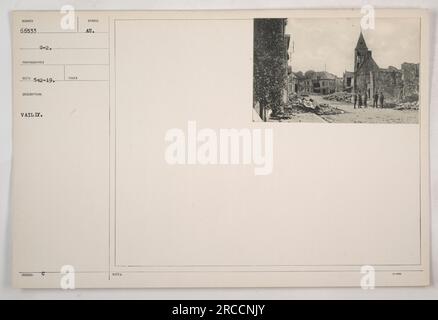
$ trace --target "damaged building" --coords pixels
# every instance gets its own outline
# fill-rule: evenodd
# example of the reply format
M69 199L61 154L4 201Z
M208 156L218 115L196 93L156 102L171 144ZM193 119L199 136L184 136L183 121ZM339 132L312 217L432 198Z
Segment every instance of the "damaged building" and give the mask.
M326 95L327 94L333 93L336 91L337 85L337 78L335 75L325 71L321 71L319 72L315 72L312 77L313 90L313 93Z
M386 100L393 101L399 101L414 100L418 98L419 82L419 64L411 63L403 63L400 69L390 66L387 68L380 68L373 58L372 53L368 48L361 31L354 53L353 91L357 93L366 94L370 97L377 93L383 92ZM352 73L345 72L344 78L348 81L348 75Z
M254 71L253 96L254 109L264 121L266 121L268 109L274 115L281 111L282 107L288 102L288 91L289 85L288 81L290 72L288 66L288 58L289 60L288 50L291 36L285 33L287 19L282 18L280 19L275 18L273 19L254 19Z
M299 73L292 73L292 76L289 77L291 83L289 87L295 89L289 93L315 94L320 94L324 95L333 93L339 91L343 90L342 78L340 78L333 74L326 71L316 71L309 70L305 74Z
M355 72L345 71L343 75L343 91L347 92L351 92L353 91L354 73Z

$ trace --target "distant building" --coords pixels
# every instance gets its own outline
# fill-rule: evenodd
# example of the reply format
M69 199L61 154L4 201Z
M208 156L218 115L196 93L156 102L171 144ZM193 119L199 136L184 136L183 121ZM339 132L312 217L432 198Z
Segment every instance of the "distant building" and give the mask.
M315 72L312 78L313 86L313 93L321 94L325 95L327 94L334 93L336 90L336 82L337 78L335 75L325 71L320 71L322 72Z
M294 73L294 88L296 93L313 94L329 94L338 91L342 91L342 78L339 78L335 75L325 71L310 71L300 76L296 73Z

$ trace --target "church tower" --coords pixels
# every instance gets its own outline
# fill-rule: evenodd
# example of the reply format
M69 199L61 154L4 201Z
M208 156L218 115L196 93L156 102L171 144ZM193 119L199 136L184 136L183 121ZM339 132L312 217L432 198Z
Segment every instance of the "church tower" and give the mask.
M362 33L362 31L361 31L355 50L354 69L355 74L356 72L365 60L369 53L368 54L369 51Z
M362 66L371 56L371 52L368 48L361 30L355 50L354 59L354 64L353 87L353 92L358 93L361 86L361 91L369 89L364 87L366 82L368 82L363 80L363 76L359 82L359 71Z

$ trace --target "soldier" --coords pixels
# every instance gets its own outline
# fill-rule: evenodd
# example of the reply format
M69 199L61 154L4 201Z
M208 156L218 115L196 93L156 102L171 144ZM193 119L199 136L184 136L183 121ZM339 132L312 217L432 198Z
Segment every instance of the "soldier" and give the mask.
M367 108L367 100L368 96L367 98L367 92L365 92L364 95L363 99L364 103L364 107Z
M373 97L373 106L374 108L378 108L378 100L379 96L377 92L378 91L376 91Z
M358 95L358 107L361 108L362 108L362 96L359 90Z
M384 96L382 91L381 91L379 97L381 109L382 108L384 107Z

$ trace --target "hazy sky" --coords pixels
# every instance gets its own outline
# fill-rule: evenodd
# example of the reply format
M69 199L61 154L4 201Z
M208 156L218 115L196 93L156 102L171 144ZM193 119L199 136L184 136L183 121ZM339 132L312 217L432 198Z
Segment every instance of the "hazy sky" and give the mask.
M289 50L291 59L290 63L294 72L301 71L305 72L310 69L317 71L323 71L325 65L328 72L341 76L345 70L353 71L354 57L354 51L360 32L360 19L335 18L319 19L289 19L285 32L291 35L291 44ZM363 32L366 43L379 67L385 68L391 65L400 68L401 63L405 62L420 63L420 20L415 18L382 18L376 19L375 30L364 30ZM291 51L294 45L294 52Z

